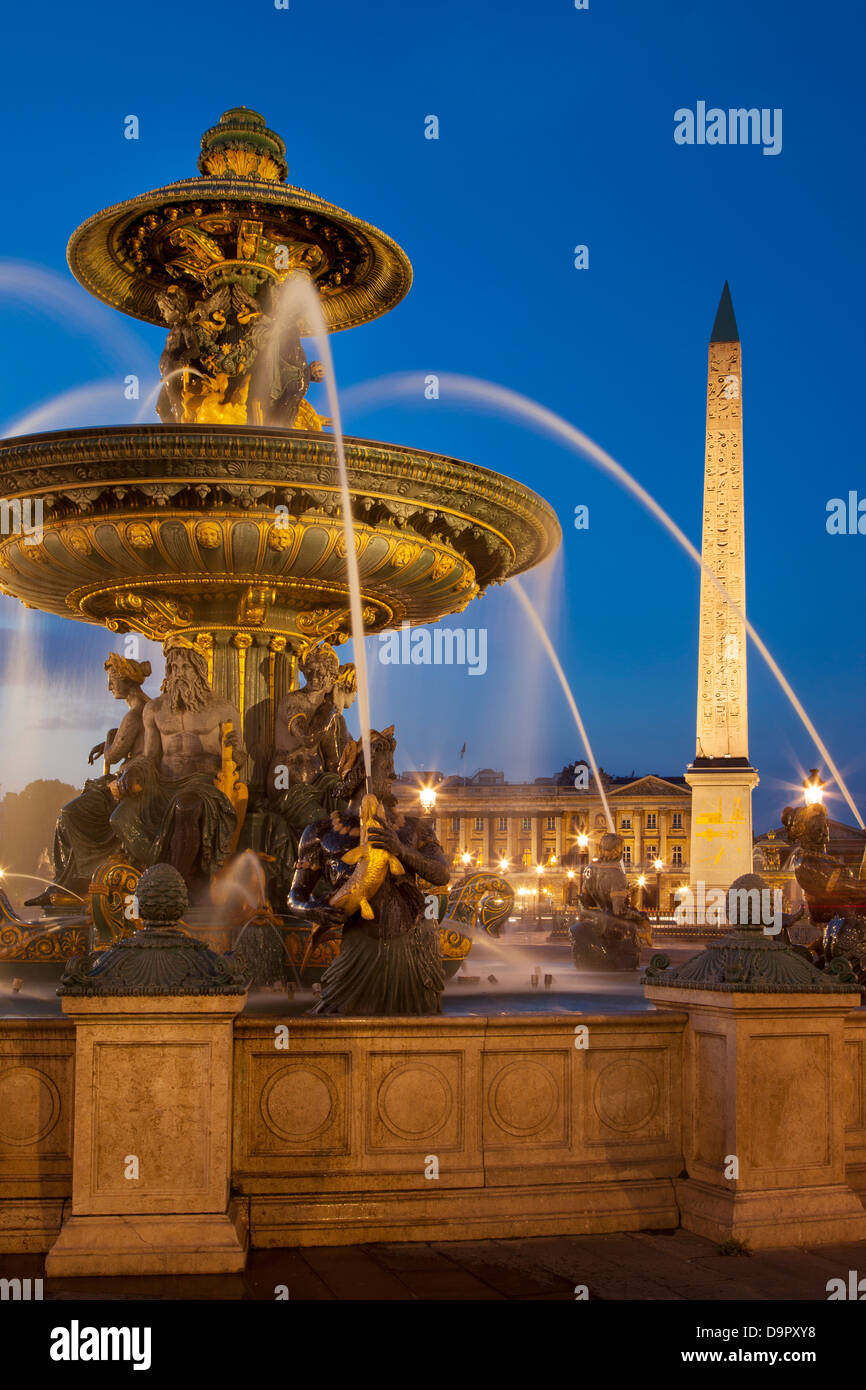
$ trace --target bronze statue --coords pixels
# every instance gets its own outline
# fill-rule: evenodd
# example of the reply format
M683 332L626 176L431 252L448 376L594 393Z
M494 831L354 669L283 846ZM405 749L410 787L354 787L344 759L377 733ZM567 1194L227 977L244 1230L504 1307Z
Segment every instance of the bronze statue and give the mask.
M351 740L344 715L354 702L357 696L357 677L354 662L341 665L331 693L334 715L325 728L319 747L324 771L334 772L338 770L345 748Z
M337 770L344 748L351 741L343 714L357 696L355 664L340 665L336 652L325 643L309 652L300 668L307 684L284 695L276 709L274 747L265 781L265 793L255 844L268 863L270 901L276 910L284 910L300 838L306 826L340 805L340 776Z
M357 692L354 664L341 665L333 647L323 644L312 649L301 665L305 687L285 693L277 708L275 722L274 751L266 783L267 795L273 800L289 787L301 782L312 783L323 770L336 771L343 750L349 738L343 713L352 703Z
M848 959L860 983L866 983L866 881L856 878L843 862L827 853L829 842L829 827L826 809L820 802L796 808L786 807L781 816L789 842L798 848L795 876L803 892L812 923L822 930L808 948L820 968L826 966L836 957L843 956Z
M371 731L372 770L367 786L360 740L347 743L340 763L341 791L349 807L307 826L301 838L289 900L292 910L314 924L310 946L342 928L341 953L321 977L322 995L315 1012L348 1015L416 1015L440 1013L445 977L437 923L425 919L425 895L420 884L446 885L450 875L429 817L403 817L395 812L393 794L395 740L392 727L381 732ZM377 862L359 866L366 845L375 850ZM368 811L370 799L379 803L379 813L372 819ZM388 857L390 867L380 876L382 856ZM361 807L365 810L365 840L362 845ZM316 891L322 881L328 887L323 894ZM352 880L352 893L344 893Z
M641 943L651 944L648 915L630 906L628 881L622 863L624 838L613 832L608 832L601 837L598 857L584 868L579 896L579 917L570 929L574 965L580 969L638 969Z
M156 303L170 331L158 364L162 384L156 403L157 414L164 423L183 419L183 368L189 368L198 355L198 342L190 318L190 300L188 295L179 285L171 285L155 294Z
M323 380L321 363L309 363L301 342L302 330L310 331L297 313L288 313L281 302L284 289L268 266L256 258L271 253L247 223L241 223L235 250L238 260L224 261L224 250L208 235L181 227L169 235L168 245L183 252L169 263L169 273L207 288L197 299L177 283L157 292L154 300L170 331L160 361L161 387L156 410L164 423L176 422L263 424L320 429L323 423L305 398L311 380ZM308 273L310 268L305 259L317 250L307 246L291 273ZM246 285L236 278L239 262L244 263ZM266 276L265 284L258 284L256 271Z
M143 755L159 773L160 792L165 804L150 852L150 862L167 861L179 870L188 886L200 893L214 871L220 868L232 850L237 826L237 812L226 794L215 785L223 771L225 745L231 749L236 764L245 756L239 711L228 702L215 695L208 682L206 657L177 638L169 638L165 645L166 669L160 696L150 702L145 710Z
M53 875L56 884L80 896L86 892L93 874L102 862L120 847L116 828L111 821L117 805L111 768L118 764L125 766L143 752L144 742L143 714L150 698L141 687L151 672L150 662L139 662L112 652L104 663L110 693L129 707L119 726L108 730L105 740L92 748L87 759L90 765L101 756L103 760L103 775L96 779L88 779L81 794L62 808L56 824L53 853ZM29 900L27 906L51 907L55 889L49 889Z

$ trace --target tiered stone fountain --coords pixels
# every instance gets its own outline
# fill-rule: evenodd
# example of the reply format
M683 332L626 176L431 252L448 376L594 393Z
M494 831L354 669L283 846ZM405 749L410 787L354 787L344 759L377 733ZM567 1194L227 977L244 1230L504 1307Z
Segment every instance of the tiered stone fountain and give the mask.
M249 788L252 818L272 755L276 710L283 695L297 685L298 664L317 643L342 644L349 636L349 592L335 439L307 398L307 386L324 375L320 363L308 361L301 342L313 329L287 292L302 279L315 286L328 332L358 326L393 308L409 290L412 269L404 252L385 234L311 193L286 184L285 145L258 114L243 108L228 111L203 137L198 174L95 214L72 235L68 255L72 271L88 291L126 314L168 327L157 410L163 423L67 430L0 442L0 494L10 500L44 499L45 523L41 542L14 535L0 537L0 591L44 612L162 641L180 641L203 654L213 690L239 712L248 758L239 769ZM425 624L461 610L488 587L535 565L557 546L561 532L551 507L529 489L489 470L421 450L358 439L344 440L366 633L377 633L402 623ZM7 921L15 954L69 954L57 932L36 944L30 930ZM115 910L130 881L117 873L108 888Z

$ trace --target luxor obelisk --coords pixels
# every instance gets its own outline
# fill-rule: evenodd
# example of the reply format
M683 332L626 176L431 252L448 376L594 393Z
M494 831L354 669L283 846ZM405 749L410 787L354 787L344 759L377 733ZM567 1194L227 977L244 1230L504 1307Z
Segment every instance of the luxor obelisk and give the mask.
M744 623L706 572L701 575L696 755L685 776L692 791L690 874L692 893L698 895L701 883L707 892L727 888L739 875L752 872L752 827L751 794L759 779L748 758L747 645ZM741 347L729 289L725 282L709 345L702 548L703 559L741 613L745 614L745 583Z

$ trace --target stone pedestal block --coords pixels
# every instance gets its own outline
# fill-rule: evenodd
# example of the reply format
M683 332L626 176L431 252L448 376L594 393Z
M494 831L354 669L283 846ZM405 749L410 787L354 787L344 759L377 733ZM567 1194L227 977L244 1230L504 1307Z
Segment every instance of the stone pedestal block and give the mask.
M846 1091L844 1026L846 1016L859 1002L858 992L778 992L724 988L699 988L647 983L646 996L659 1006L687 1011L684 1057L683 1139L686 1176L675 1184L682 1225L698 1234L721 1242L730 1238L747 1241L752 1248L866 1240L866 1211L845 1180L844 1132Z
M213 994L194 996L63 997L63 1009L76 1023L72 1210L46 1260L46 1273L51 1277L84 1275L228 1273L243 1270L247 1240L244 1211L229 1202L232 1050L233 1019L245 1003L243 994Z

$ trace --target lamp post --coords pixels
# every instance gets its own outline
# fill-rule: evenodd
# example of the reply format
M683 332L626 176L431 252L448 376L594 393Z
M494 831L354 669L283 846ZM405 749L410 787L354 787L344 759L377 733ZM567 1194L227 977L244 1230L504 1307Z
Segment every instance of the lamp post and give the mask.
M657 899L656 926L660 921L661 899L660 895L661 887L661 872L663 868L663 861L659 858L654 859L654 867L656 872L657 886Z
M643 907L644 892L646 884L646 876L642 874L638 876L638 886L641 891L640 896L640 901L639 906Z
M419 798L421 806L425 814L432 815L434 810L437 798L437 793L432 787L426 786L420 789L419 794Z
M821 779L819 770L815 768L811 770L803 785L804 795L804 804L810 805L823 803L825 783Z
M581 854L581 861L580 865L581 869L585 868L588 861L588 855L589 837L585 832L581 832L577 837L577 844Z

